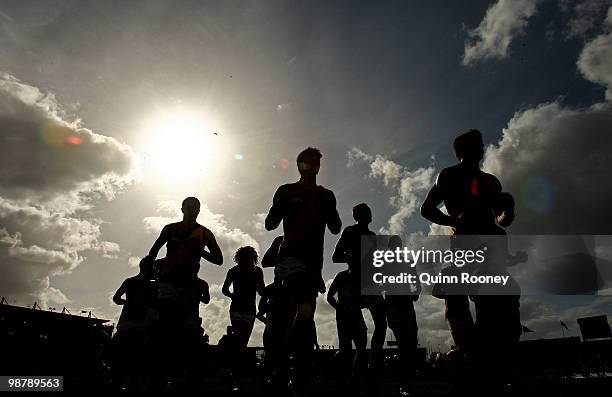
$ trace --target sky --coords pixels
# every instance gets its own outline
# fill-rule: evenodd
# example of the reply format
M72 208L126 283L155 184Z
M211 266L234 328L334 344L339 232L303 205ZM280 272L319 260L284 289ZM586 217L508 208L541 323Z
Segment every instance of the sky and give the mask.
M219 289L237 247L251 244L262 253L281 231L265 232L262 222L277 186L298 179L295 158L304 147L317 146L323 154L319 183L334 191L343 225L351 224L351 206L366 201L374 211L373 230L388 233L446 234L445 228L433 227L420 217L418 209L440 170L455 163L451 140L470 127L482 130L487 149L482 167L496 175L517 200L517 219L507 232L519 234L612 234L609 175L612 145L612 0L391 1L383 2L325 1L1 1L0 9L0 294L15 304L89 311L116 322L120 309L109 299L124 279L137 273L138 259L146 254L162 226L180 218L180 200L193 194L203 202L199 222L213 230L226 258L221 268L202 262L200 276L211 284L212 302L201 309L205 331L215 344L229 323L229 302ZM575 317L611 313L612 299L606 291L597 296L521 297L522 322L536 332L528 338L560 337L559 319L571 326L568 334L579 335ZM420 345L443 349L451 341L441 301L423 295L416 305ZM337 344L333 310L320 298L316 316L320 344ZM324 278L329 282L343 267L330 262L337 236L326 234ZM258 323L249 344L261 344L262 325ZM600 254L612 259L612 249Z

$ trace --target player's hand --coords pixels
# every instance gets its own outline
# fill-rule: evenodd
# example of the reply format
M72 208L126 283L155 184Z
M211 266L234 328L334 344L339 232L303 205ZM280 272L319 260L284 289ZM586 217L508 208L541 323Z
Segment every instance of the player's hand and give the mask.
M320 277L319 280L318 291L322 294L324 294L326 291L326 286L324 281L322 277Z
M465 230L468 228L468 224L465 220L465 219L461 217L456 217L458 218L453 218L453 224L450 226L454 228L460 233L457 234L461 234L461 231Z

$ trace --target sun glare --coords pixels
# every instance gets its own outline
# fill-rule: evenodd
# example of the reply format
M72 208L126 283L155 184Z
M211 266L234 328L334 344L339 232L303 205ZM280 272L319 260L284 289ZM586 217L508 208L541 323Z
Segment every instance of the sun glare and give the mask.
M157 176L175 182L184 182L206 176L219 170L218 165L223 147L221 143L219 134L209 120L197 114L185 112L176 111L154 119L146 126L148 147L145 160L148 165L148 169L152 170Z

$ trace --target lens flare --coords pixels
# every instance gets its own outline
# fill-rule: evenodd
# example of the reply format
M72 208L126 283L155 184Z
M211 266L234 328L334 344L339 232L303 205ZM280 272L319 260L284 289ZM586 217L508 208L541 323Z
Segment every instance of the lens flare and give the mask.
M521 199L525 206L536 213L541 214L549 212L555 206L555 189L549 179L542 176L537 175L535 176L530 176L520 189Z
M66 137L66 142L70 145L72 145L77 146L82 144L82 137L81 139L80 137L73 135Z

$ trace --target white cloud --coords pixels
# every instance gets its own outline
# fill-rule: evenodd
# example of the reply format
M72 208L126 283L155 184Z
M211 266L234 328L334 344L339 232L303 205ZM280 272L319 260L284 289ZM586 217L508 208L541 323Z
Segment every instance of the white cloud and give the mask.
M132 256L128 258L128 266L131 267L139 267L140 262L142 258L137 256Z
M578 65L579 69L586 79L603 85L607 88L606 97L608 101L612 101L612 6L608 10L607 17L604 23L604 32L596 37L592 41L587 42L578 60Z
M524 33L524 30L528 23L528 19L536 14L537 4L538 0L498 0L496 3L489 7L484 18L481 22L478 27L468 32L469 37L465 45L464 56L462 62L465 66L473 65L481 61L489 59L503 59L507 57L509 53L509 47L514 38Z
M608 103L596 104L586 109L574 109L565 107L556 101L516 113L503 131L501 140L487 149L484 162L484 169L498 176L505 190L513 193L517 202L517 218L512 230L516 233L594 233L607 234L610 229L608 220L612 214L608 204L612 196L610 189L603 188L602 182L608 179L612 148L612 141L606 131L612 130L612 106Z
M66 121L62 108L51 93L46 93L7 74L0 72L0 170L0 265L3 276L0 280L0 293L18 301L28 301L34 298L43 306L52 301L60 305L70 301L60 290L50 286L50 277L70 272L85 260L85 253L95 251L108 258L115 258L121 249L117 243L103 240L100 228L102 221L89 215L88 211L99 198L111 199L133 181L133 168L139 159L130 147L104 135L97 134L80 126L80 121Z
M47 287L39 296L40 301L39 304L43 309L48 308L50 304L57 305L65 305L73 302L65 296L60 290L53 287Z
M266 213L257 213L253 215L253 219L251 221L251 226L252 226L255 233L262 234L268 232L265 228L265 219L267 215Z
M370 171L369 176L373 178L381 178L384 184L392 193L389 202L397 210L391 217L388 222L388 227L382 229L381 232L392 234L401 234L404 230L406 220L410 218L420 206L426 194L433 184L435 179L435 169L433 166L411 170L386 158L385 156L379 154L374 156L368 154L357 148L353 148L347 154L349 167L361 162L368 164Z

